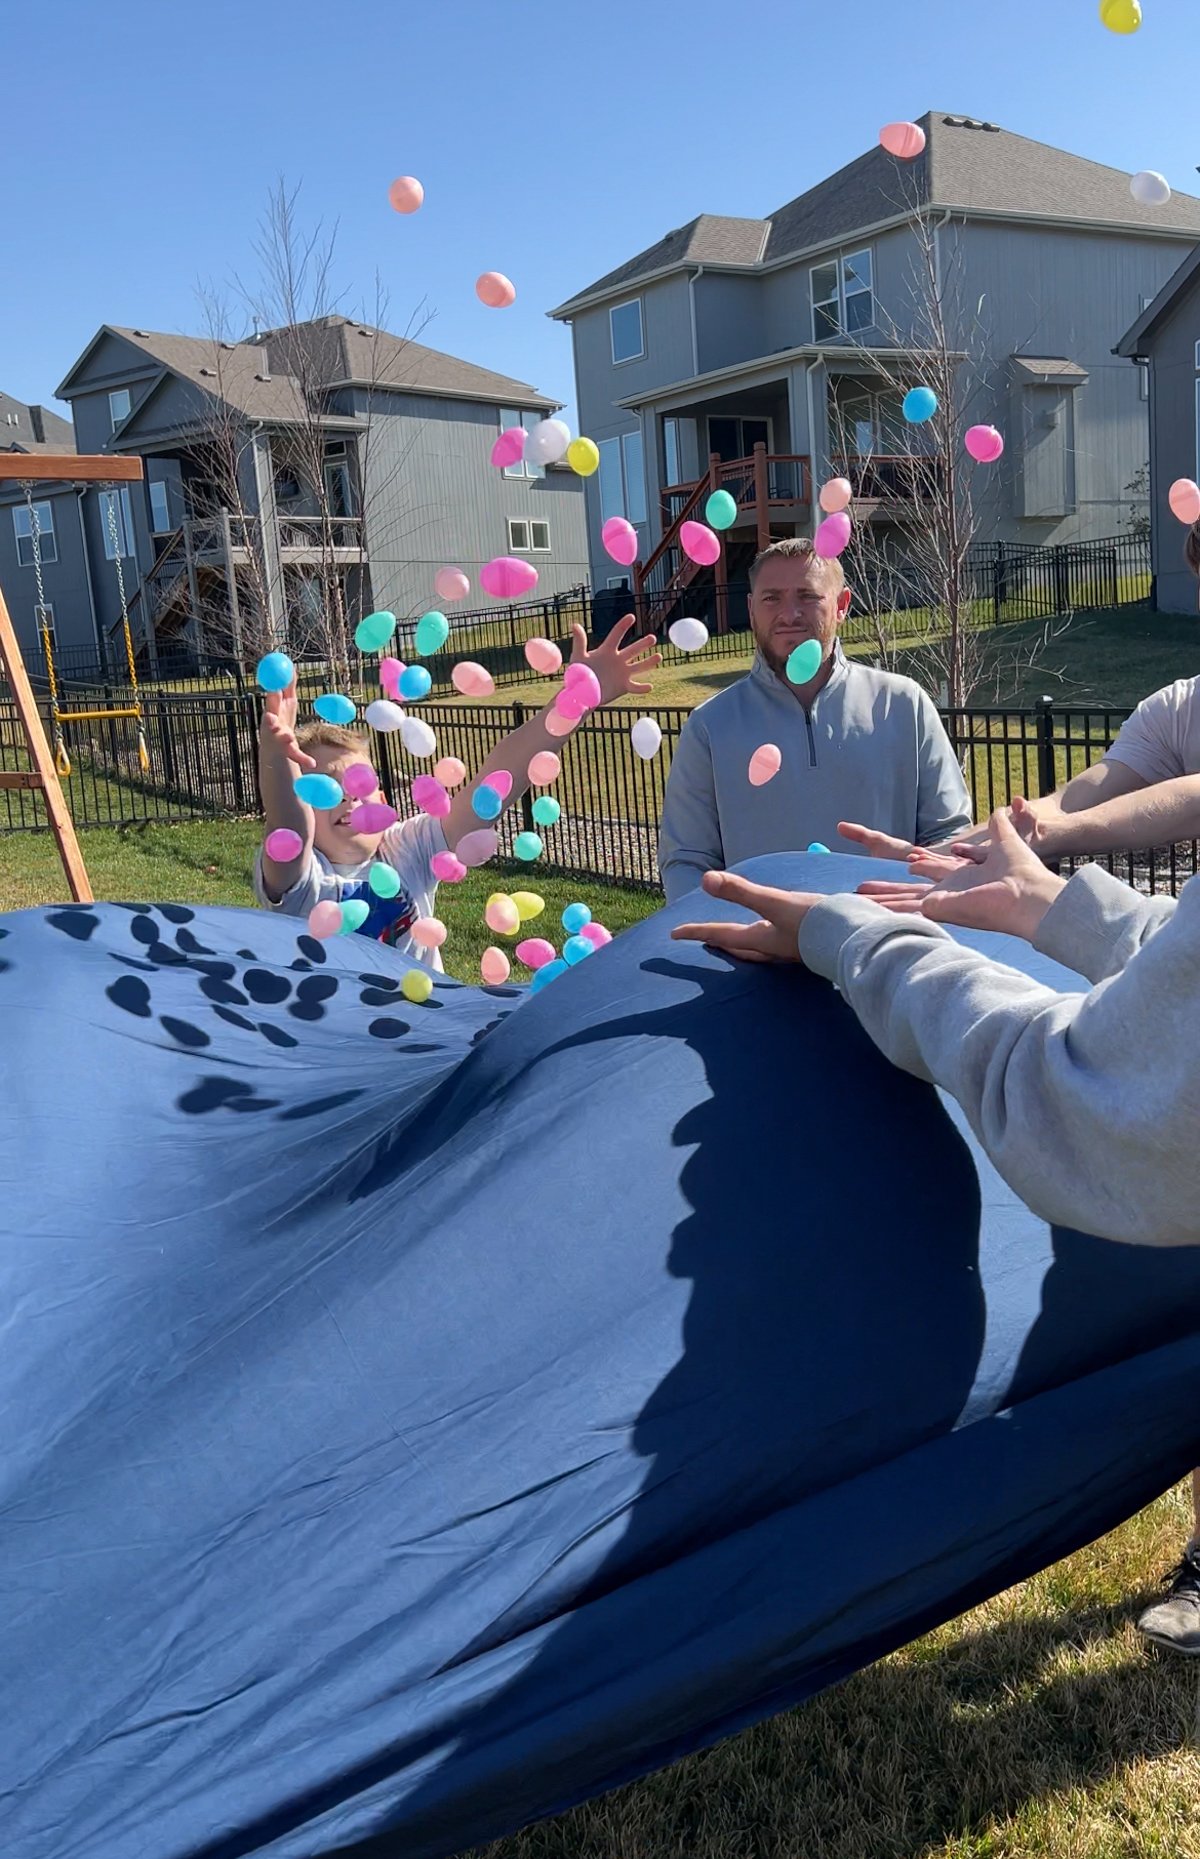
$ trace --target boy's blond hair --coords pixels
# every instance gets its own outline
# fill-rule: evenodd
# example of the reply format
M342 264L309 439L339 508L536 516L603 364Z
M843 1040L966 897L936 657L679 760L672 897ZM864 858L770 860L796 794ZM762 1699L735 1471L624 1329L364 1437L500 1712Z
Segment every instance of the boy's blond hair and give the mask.
M316 746L345 752L367 755L370 741L366 734L352 728L317 720L303 724L296 731L296 742L304 752L311 753Z

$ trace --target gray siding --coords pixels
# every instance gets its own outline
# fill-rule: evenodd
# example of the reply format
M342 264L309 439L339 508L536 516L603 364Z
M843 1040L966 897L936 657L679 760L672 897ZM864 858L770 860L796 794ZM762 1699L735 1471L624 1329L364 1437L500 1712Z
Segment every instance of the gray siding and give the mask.
M1152 517L1152 561L1156 579L1157 605L1161 611L1196 614L1198 585L1182 557L1186 531L1171 512L1167 500L1171 484L1180 477L1195 478L1200 474L1200 445L1197 430L1197 388L1200 381L1195 347L1200 340L1200 291L1194 289L1181 295L1155 331L1151 345L1152 449L1151 460ZM1134 374L1132 363L1123 363Z
M705 274L696 279L694 285L698 363L697 373L705 373L762 356L774 345L767 342L763 282L759 279L717 274Z
M787 268L763 275L765 353L814 342L810 271L819 264L867 247L872 251L875 322L852 339L859 344L890 343L898 330L900 340L909 340L913 332L913 272L917 254L910 233L901 227L870 239L852 239ZM838 347L838 340L830 340L822 346Z
M88 588L87 566L80 529L78 497L72 487L59 485L35 488L35 500L52 504L57 560L42 564L45 599L53 607L56 639L64 657L70 651L93 653L95 646L95 634ZM19 566L12 510L24 501L6 494L0 506L0 581L22 650L32 658L41 649L35 622L36 582L34 567Z
M565 591L588 577L581 481L572 473L549 472L543 479L508 478L489 464L490 447L499 430L499 409L480 404L396 394L363 395L354 410L371 415L372 431L366 458L364 514L374 602L407 618L434 605L433 577L441 565L460 566L472 580L471 607L490 604L478 589L479 570L486 561L509 553L508 518L544 519L550 526L551 552L529 556L539 573L538 596Z

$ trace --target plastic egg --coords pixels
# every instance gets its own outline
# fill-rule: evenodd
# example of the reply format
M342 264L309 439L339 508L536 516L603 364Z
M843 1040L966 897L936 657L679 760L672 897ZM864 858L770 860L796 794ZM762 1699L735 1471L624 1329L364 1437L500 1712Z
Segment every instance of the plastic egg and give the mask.
M551 943L542 938L529 938L517 944L515 952L518 960L524 965L536 971L556 959L557 952Z
M1200 488L1195 481L1183 478L1174 481L1168 492L1168 501L1171 512L1180 522L1191 525L1200 520Z
M723 489L718 489L710 494L705 503L705 520L712 530L719 531L727 529L736 521L738 510L737 502L729 492Z
M446 926L439 918L426 916L418 918L412 925L410 933L413 941L420 947L430 949L438 948L445 942L447 934Z
M494 692L495 686L492 674L480 664L470 661L462 661L454 665L451 674L451 682L455 690L463 696L475 698L486 697Z
M379 610L367 616L357 624L354 636L355 644L360 652L381 651L390 641L396 630L396 616L387 610Z
M592 920L592 912L586 904L581 902L574 902L564 908L561 918L562 926L569 936L577 934Z
M401 176L393 180L388 191L388 200L393 210L400 214L407 215L419 210L424 200L424 188L419 180L411 176Z
M307 919L307 927L310 934L319 939L323 940L340 933L342 926L342 911L339 902L328 899L317 903L310 912Z
M845 510L851 501L853 492L850 480L844 477L837 477L828 481L819 491L819 505L823 512L830 514Z
M822 559L834 559L842 553L848 545L852 531L851 520L844 510L825 516L816 531L813 542L813 552Z
M701 650L708 643L709 635L708 630L704 623L694 617L683 617L673 622L669 629L668 638L680 651L693 652Z
M587 713L590 707L585 698L571 689L564 688L558 692L554 701L554 710L557 715L573 725L579 722Z
M379 662L379 682L389 697L396 698L399 679L405 670L405 664L393 656L383 656Z
M416 759L425 759L434 754L436 747L436 734L430 725L421 718L405 716L401 724L401 738L404 748Z
M808 683L820 670L823 659L823 649L818 639L809 639L804 641L789 654L785 668L786 675L791 684L802 685Z
M381 733L389 733L400 729L406 721L402 708L397 704L387 699L377 699L368 705L365 714L365 720L370 727Z
M526 459L536 464L545 465L560 461L567 452L571 442L570 430L563 421L553 418L547 418L535 425L529 434L525 452Z
M482 865L495 855L499 843L497 833L488 826L468 832L453 849L459 861L468 868L474 868Z
M503 800L499 793L493 788L485 783L477 786L471 796L471 807L477 818L489 822L497 819L503 808Z
M624 566L630 566L637 558L639 545L636 528L623 517L611 517L604 523L601 534L602 544L611 559Z
M524 831L516 835L513 845L514 856L523 862L532 862L539 858L543 851L543 842L538 834L528 831Z
M545 638L538 637L528 640L524 647L524 655L531 668L540 674L552 675L558 672L562 664L562 653L559 647L551 641Z
M574 696L581 698L587 708L596 708L602 706L603 694L599 679L591 667L581 662L569 664L565 673L564 688Z
M282 652L270 652L260 659L256 669L256 681L264 691L273 693L287 690L295 678L295 667L289 656Z
M339 693L324 693L316 699L313 706L315 714L324 721L337 726L346 726L353 722L357 715L357 707L349 697Z
M440 600L452 602L465 598L470 590L470 582L468 576L460 568L447 566L438 570L434 578L434 590Z
M515 287L505 275L496 271L489 271L480 275L476 281L475 292L479 300L487 307L498 308L509 307L515 300L516 292Z
M449 624L444 614L436 610L430 610L423 614L417 623L415 634L415 649L420 656L428 656L437 652L445 643L450 631Z
M594 441L589 438L581 436L573 440L567 449L566 455L567 461L573 471L582 478L593 475L599 466L600 458L599 450Z
M1136 32L1142 24L1142 9L1139 0L1101 0L1100 15L1102 24L1114 33L1124 36Z
M755 750L750 760L748 772L750 784L757 787L765 785L778 773L782 762L781 750L774 744L766 743Z
M909 390L905 395L902 402L902 413L905 420L911 424L925 423L934 416L938 408L938 397L929 387L921 386Z
M597 948L607 945L613 940L611 932L604 926L594 921L585 925L579 933L585 939Z
M419 968L415 968L408 971L402 979L400 991L404 998L412 1004L422 1004L428 1001L433 991L433 980L427 972Z
M633 749L640 758L648 761L658 754L662 743L662 729L655 719L648 717L641 717L633 725L630 732L630 742Z
M524 457L528 434L522 426L504 429L493 443L490 454L490 463L497 468L507 468L521 461Z
M264 850L267 856L275 862L281 864L290 863L300 856L304 849L304 839L292 829L278 828L268 834L264 841Z
M503 951L495 947L490 947L483 952L480 963L481 980L485 986L501 986L508 980L511 972L511 965L507 956Z
M823 843L814 841L810 843L806 849L809 854L821 854L830 855L830 848Z
M368 875L368 884L372 892L377 896L384 899L390 899L398 895L401 887L400 875L392 865L378 860L370 868Z
M556 738L564 738L578 726L579 718L565 715L555 707L544 716L543 724L548 734Z
M1168 204L1172 196L1172 190L1165 176L1156 171L1140 171L1132 176L1130 184L1131 194L1137 203L1147 207L1160 207Z
M559 823L561 815L560 803L550 795L540 795L534 801L532 807L532 818L538 826L551 827Z
M688 520L682 524L679 531L679 544L687 558L698 565L707 566L712 565L718 560L721 550L720 538L707 525Z
M355 807L349 817L349 825L354 832L364 834L383 833L396 823L399 817L395 809L383 801L364 801Z
M365 924L370 913L370 904L365 900L356 898L347 900L339 905L341 919L340 934L354 934Z
M453 852L446 850L433 855L430 862L430 868L433 875L439 882L454 883L460 882L466 877L467 867Z
M350 798L362 800L373 797L379 789L379 780L374 768L366 762L353 762L344 768L340 778L345 794Z
M926 148L926 134L919 124L907 121L896 121L885 125L880 131L879 140L884 150L900 160L915 160Z
M450 797L444 785L435 776L421 775L414 778L411 787L411 794L414 805L421 811L433 818L446 818L451 809Z
M508 936L516 934L520 926L520 913L514 901L508 896L500 896L488 901L484 914L484 920L487 927L497 934Z
M591 941L580 934L568 938L564 944L562 953L563 959L569 966L573 966L594 954L594 947Z
M568 972L568 965L563 959L555 959L536 970L530 985L530 993L536 993L559 976Z
M310 772L301 775L295 780L294 791L299 799L315 810L326 811L337 808L345 797L340 782L328 775Z
M1004 450L1004 439L998 429L989 425L975 425L968 429L964 436L964 446L969 455L979 463L992 463L999 459Z
M518 910L521 922L532 921L546 909L544 899L536 894L524 891L519 891L511 894L512 900Z
M540 751L532 757L528 766L527 775L532 786L545 786L551 784L558 778L561 771L561 759L552 751Z
M446 790L451 790L462 784L467 775L467 767L459 758L452 756L445 756L438 761L433 770L434 777Z
M408 702L419 701L427 697L432 687L432 678L429 672L423 665L409 665L398 679L397 690L401 699Z
M515 600L531 592L537 584L538 574L532 563L516 557L497 557L484 565L480 573L480 583L485 593L492 599Z

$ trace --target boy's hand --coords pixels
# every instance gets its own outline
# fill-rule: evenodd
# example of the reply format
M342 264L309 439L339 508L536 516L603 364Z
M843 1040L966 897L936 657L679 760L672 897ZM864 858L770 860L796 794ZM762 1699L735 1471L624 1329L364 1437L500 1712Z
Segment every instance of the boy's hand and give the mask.
M798 932L808 911L821 897L760 886L729 872L708 872L701 881L705 894L741 906L755 915L757 920L690 923L676 926L671 932L672 939L697 941L744 961L759 963L799 963Z
M294 678L286 690L265 694L260 734L260 748L277 756L292 761L302 770L314 770L317 765L316 760L301 749L296 740L298 705L296 682Z
M958 861L950 872L938 873L934 885L873 881L859 887L859 893L896 912L916 911L932 921L1001 932L1032 940L1044 915L1064 888L1064 881L1050 873L1026 843L1006 807L994 813L988 823L991 840L982 858ZM918 873L929 860L912 860L912 869Z
M586 630L581 626L572 627L573 645L571 662L587 664L600 683L603 704L608 704L627 694L645 695L653 688L648 681L639 681L639 674L657 669L663 661L652 637L643 637L628 645L623 644L636 622L636 615L630 614L618 621L600 645L589 652Z

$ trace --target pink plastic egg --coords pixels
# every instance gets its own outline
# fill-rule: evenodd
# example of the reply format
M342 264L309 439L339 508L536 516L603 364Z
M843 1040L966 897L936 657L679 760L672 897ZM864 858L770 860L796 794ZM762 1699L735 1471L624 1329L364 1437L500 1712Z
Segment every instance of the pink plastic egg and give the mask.
M483 783L499 794L502 800L508 798L512 791L514 783L514 777L508 769L496 769L483 778Z
M434 588L437 598L445 602L452 602L463 599L470 592L470 581L466 574L458 567L442 567L434 577Z
M520 925L520 916L518 908L514 901L508 896L500 896L491 900L485 908L484 919L486 926L495 933L508 936L515 934Z
M503 951L495 947L490 947L483 952L480 963L481 980L487 986L501 986L507 981L511 972L511 966L508 958Z
M304 848L304 842L300 835L291 829L277 828L265 837L264 850L268 857L277 863L284 864L291 862L300 856Z
M880 130L879 141L886 152L901 160L913 160L924 151L926 144L926 133L917 123L905 121L897 121L886 125Z
M562 663L562 654L560 648L550 640L541 637L528 640L525 645L524 652L527 661L531 668L539 673L549 675L557 673Z
M518 960L527 967L534 970L541 968L556 959L556 951L552 944L542 938L529 938L517 944L515 952Z
M849 479L842 477L836 477L822 486L819 495L819 504L823 512L830 514L845 510L851 501L853 492Z
M604 523L601 534L602 543L609 556L620 565L629 566L638 558L638 538L636 529L623 517L612 517Z
M548 712L544 717L543 722L547 733L556 738L565 738L576 728L580 719L567 716L556 708Z
M412 780L411 792L413 803L421 811L434 818L444 818L449 814L451 806L450 797L444 785L435 776L421 775Z
M345 794L352 799L363 800L376 794L379 788L379 780L375 771L369 764L365 763L353 763L346 767L341 777L341 783Z
M354 832L364 834L382 833L398 822L399 817L395 809L385 802L365 801L354 808L349 817L349 825Z
M593 921L583 926L578 933L595 948L599 948L609 943L613 940L611 932L601 924Z
M457 858L453 852L446 850L433 855L430 862L430 868L433 875L439 882L454 883L460 882L466 877L467 866Z
M421 917L414 922L410 931L411 938L420 947L430 949L438 948L445 942L447 934L446 926L441 920L434 917Z
M680 546L690 561L703 566L713 565L719 558L721 550L720 540L716 533L706 525L692 521L682 523L679 533Z
M825 559L833 559L840 555L848 545L851 534L851 522L844 510L826 516L818 527L813 540L813 549L815 554Z
M310 934L319 939L326 939L340 934L343 922L340 904L333 900L328 899L317 903L310 912L307 921L307 926Z
M456 788L466 779L467 771L466 765L458 758L453 756L444 756L436 763L433 772L434 778L449 790Z
M568 665L565 675L565 689L582 701L587 708L596 708L602 704L602 692L599 680L592 668L580 662Z
M499 842L497 833L490 828L480 828L467 833L454 848L455 855L462 864L469 868L481 866L495 855Z
M520 462L524 456L528 435L523 427L518 426L503 430L493 444L490 453L490 463L497 468L505 468Z
M564 688L557 693L555 700L555 711L557 715L574 723L580 721L590 707L584 699L572 690Z
M968 429L964 437L965 448L970 456L979 463L992 463L999 459L1004 450L1004 438L995 427L988 425L975 425Z
M476 282L475 289L477 297L486 307L499 308L509 307L515 300L516 292L515 287L505 275L496 271L489 271L480 275Z
M1169 508L1174 516L1183 523L1190 525L1200 520L1200 487L1192 480L1181 478L1171 485L1168 495Z
M748 772L750 783L757 787L765 785L778 773L782 762L781 750L773 743L765 743L755 750L750 760Z
M495 688L493 676L481 665L472 661L461 661L454 666L451 673L451 681L456 691L465 696L477 698L492 694Z
M420 209L424 198L424 189L419 180L411 176L401 176L392 181L388 191L389 203L396 212L405 215L411 214Z
M384 656L379 661L379 677L382 688L394 699L398 695L397 688L399 680L406 667L403 662L392 656Z
M545 786L555 782L561 771L561 762L559 757L551 751L541 751L534 755L529 764L527 772L530 783L535 786Z
M538 572L530 562L514 557L499 557L485 564L480 573L480 582L484 592L494 599L512 600L530 592L537 584Z

